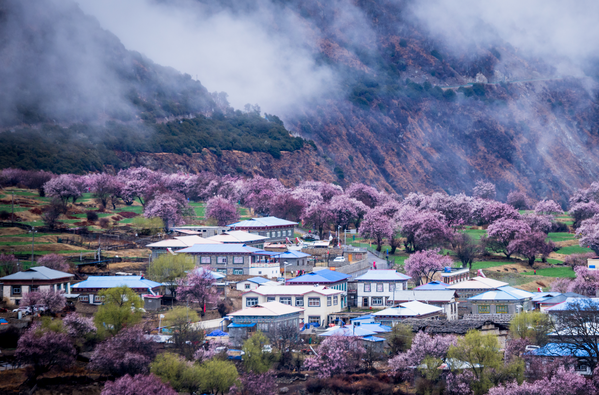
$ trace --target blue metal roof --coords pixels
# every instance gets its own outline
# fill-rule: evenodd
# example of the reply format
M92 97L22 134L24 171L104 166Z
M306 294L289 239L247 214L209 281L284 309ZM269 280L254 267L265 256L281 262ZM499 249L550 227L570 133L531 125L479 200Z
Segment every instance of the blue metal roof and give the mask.
M291 259L300 258L309 257L312 255L310 254L304 253L300 251L291 250L284 253L281 253L279 256L284 259L285 258L293 258Z
M334 283L351 278L349 275L327 269L309 273L303 275L286 281L286 284L297 284L306 283L321 284Z
M359 337L375 335L377 332L369 329L363 328L360 326L342 326L327 331L324 333L318 335L321 336L336 336L355 337Z
M440 281L433 281L414 288L412 289L417 290L445 290L450 285Z
M293 222L282 219L276 217L270 216L271 217L255 218L251 219L242 221L228 225L230 227L271 227L289 225L296 225L298 222Z
M366 315L360 316L359 317L353 318L350 319L350 322L361 321L366 320L370 320L374 321L374 316L370 314Z
M585 357L589 357L588 351L576 347L575 345L567 343L549 343L544 346L538 349L530 351L529 354L539 356L553 357L560 356L570 356L583 358Z
M587 309L591 309L596 310L596 307L599 306L599 298L579 298L569 297L562 303L560 303L545 310L548 312L564 311L568 311L574 308Z
M177 253L226 253L249 254L253 252L250 249L244 245L238 244L196 244L194 245L177 251Z
M228 328L240 328L247 327L245 328L253 327L257 324L255 323L248 324L244 324L230 323L232 324L228 325Z
M384 342L385 339L379 337L373 336L366 336L361 339L371 342Z
M541 301L541 303L546 304L558 304L564 302L569 298L579 298L586 299L587 297L583 295L572 292L566 292L568 293L561 294Z
M163 284L146 279L141 276L89 276L87 280L81 282L71 286L72 289L80 289L95 288L97 289L114 288L122 286L126 286L130 288L136 288L151 289L165 285Z
M517 301L533 297L532 296L532 293L522 290L507 286L499 288L495 290L488 291L478 295L469 298L468 300L477 301Z
M246 280L257 284L261 284L271 281L261 277L253 277L255 278L250 278Z

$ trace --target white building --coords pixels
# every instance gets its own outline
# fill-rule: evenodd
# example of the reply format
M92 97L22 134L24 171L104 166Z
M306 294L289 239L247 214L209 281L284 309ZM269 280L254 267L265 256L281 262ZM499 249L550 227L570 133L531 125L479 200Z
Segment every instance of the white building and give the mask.
M410 301L412 302L401 303L399 306L393 307L374 313L375 322L389 326L393 326L405 319L410 318L417 318L419 319L440 317L443 313L443 308L416 301Z
M70 282L74 275L64 272L51 269L44 266L37 266L24 271L19 272L0 278L0 282L3 286L2 288L4 300L14 304L18 304L25 293L44 290L42 289L52 289L55 291L63 290L66 294L70 294Z
M305 323L317 323L322 326L328 324L328 318L330 314L336 313L341 311L341 299L344 292L320 286L285 285L273 287L265 286L244 293L242 297L242 305L244 308L268 302L272 302L276 301L284 304L304 308L302 317Z
M364 274L356 278L357 286L357 307L364 307L384 308L393 304L394 296L395 291L407 290L407 282L411 277L397 272L394 270L369 270Z
M238 282L236 285L236 289L240 291L248 291L257 289L260 286L280 286L280 283L268 280L262 277L255 277L242 281Z
M395 304L399 304L412 301L417 301L442 308L448 320L458 320L458 304L456 291L452 290L423 290L413 289L415 290L396 291L394 295Z
M162 254L166 254L169 250L175 252L182 249L192 246L196 244L211 244L222 243L219 241L211 241L199 236L181 236L171 239L167 239L157 242L149 244L146 247L151 249L152 253L151 259L153 260L157 258Z

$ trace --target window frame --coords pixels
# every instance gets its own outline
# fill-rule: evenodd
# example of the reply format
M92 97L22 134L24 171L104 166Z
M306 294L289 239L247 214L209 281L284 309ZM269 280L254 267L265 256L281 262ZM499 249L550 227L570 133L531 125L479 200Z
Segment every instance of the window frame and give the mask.
M327 296L327 307L333 306L332 305L332 298L331 296Z
M23 294L22 290L22 286L20 285L15 285L11 286L11 296L14 295L22 296L21 295ZM16 289L18 289L18 292L15 292Z
M508 314L509 312L509 305L497 305L495 306L496 310L496 313L499 314Z
M233 269L233 275L243 275L244 273L243 274L243 269Z
M318 297L309 297L308 300L308 307L321 307L321 303L320 299L322 298ZM312 304L313 301L318 301L317 304Z
M292 306L293 301L291 296L280 296L279 299L279 303L287 305Z
M477 310L478 314L490 314L490 305L477 305Z
M243 256L233 256L233 264L244 264L244 261Z
M384 283L376 283L376 292L384 292Z
M89 295L80 295L78 299L81 302L89 302Z
M200 264L211 264L211 257L209 256L201 256L200 259Z
M384 306L384 298L382 297L371 297L370 304L370 306ZM376 301L378 302L375 302Z
M295 306L298 307L304 307L304 297L296 297L295 300Z
M334 295L333 298L333 304L334 306L338 305L339 301L337 300L339 299L338 295Z
M364 283L364 292L371 292L371 283Z
M243 288L248 290L251 289L251 284L245 284L245 288Z
M316 323L320 324L320 316L308 316L308 323Z
M217 260L216 263L219 264L225 264L225 266L228 262L228 260L227 256L217 256Z
M259 298L257 297L250 297L246 298L246 307L251 307L255 306L259 304Z

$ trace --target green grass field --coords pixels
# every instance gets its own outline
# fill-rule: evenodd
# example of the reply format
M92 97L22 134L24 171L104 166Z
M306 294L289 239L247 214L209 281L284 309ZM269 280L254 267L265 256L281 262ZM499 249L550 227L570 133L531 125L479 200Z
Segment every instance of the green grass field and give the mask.
M557 233L549 233L548 235L548 239L554 242L559 242L563 241L574 240L575 238L573 234L563 232L559 232Z
M472 237L474 239L479 241L482 236L486 235L486 230L480 229L466 229L462 231Z
M123 212L133 212L138 214L142 214L143 212L143 208L141 205L137 206L132 205L130 206L118 207L117 209L113 210L112 211L116 213Z
M569 246L560 248L556 253L561 254L568 255L575 254L579 254L593 252L590 248L586 248L578 246L574 245L576 246Z
M511 262L491 261L483 261L479 262L474 262L472 265L472 270L484 269L492 267L494 267L511 264L515 263L517 262Z
M556 267L554 268L546 268L537 270L537 275L548 277L565 278L575 278L575 272L569 267ZM524 272L525 275L534 275L534 271Z

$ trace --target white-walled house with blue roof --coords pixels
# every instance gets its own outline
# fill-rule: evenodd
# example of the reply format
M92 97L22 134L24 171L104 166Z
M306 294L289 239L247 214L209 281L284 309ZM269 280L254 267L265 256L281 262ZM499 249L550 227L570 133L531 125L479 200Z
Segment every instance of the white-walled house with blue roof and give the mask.
M402 303L397 306L385 309L372 314L375 318L375 322L384 325L393 327L398 323L406 319L411 318L421 319L430 318L437 319L442 317L444 313L443 308L416 301L411 301L409 302Z
M288 264L285 271L290 272L303 270L307 272L313 270L313 266L311 263L310 258L313 255L303 252L294 250L290 250L286 252L280 253L279 257L282 264Z
M261 286L279 286L282 284L267 279L263 277L254 277L246 280L240 281L236 284L236 289L240 291L246 291L253 290Z
M197 265L209 270L214 270L220 273L231 275L265 275L270 278L280 276L280 267L278 259L276 257L277 253L266 251L246 245L238 244L220 244L197 244L190 247L179 250L178 253L184 253L193 256L196 264Z
M293 278L286 280L286 285L313 285L325 286L331 289L342 291L341 308L347 307L347 300L348 282L351 277L350 275L327 269L322 269Z
M85 280L70 287L79 294L79 301L91 304L102 304L102 299L97 294L104 290L124 286L129 287L143 298L145 294L153 298L163 294L164 290L164 284L149 280L141 276L90 276Z
M227 225L233 230L240 230L266 237L268 238L263 241L268 242L274 242L285 241L286 238L293 238L294 229L297 222L289 221L275 217L271 216L267 217L263 217L246 220Z
M472 305L472 314L479 317L496 314L503 315L512 315L522 311L531 311L533 307L532 301L533 293L508 286L503 286L494 290L488 291L467 299Z
M14 304L18 304L25 293L47 289L53 289L55 292L61 290L68 294L70 293L70 283L74 275L69 273L64 272L48 268L44 266L37 266L26 270L11 274L7 276L0 278L0 282L2 285L2 295L5 300Z
M395 291L407 290L407 282L411 277L398 272L394 270L368 270L366 273L356 278L357 286L357 307L363 307L384 308L393 304L394 296Z

